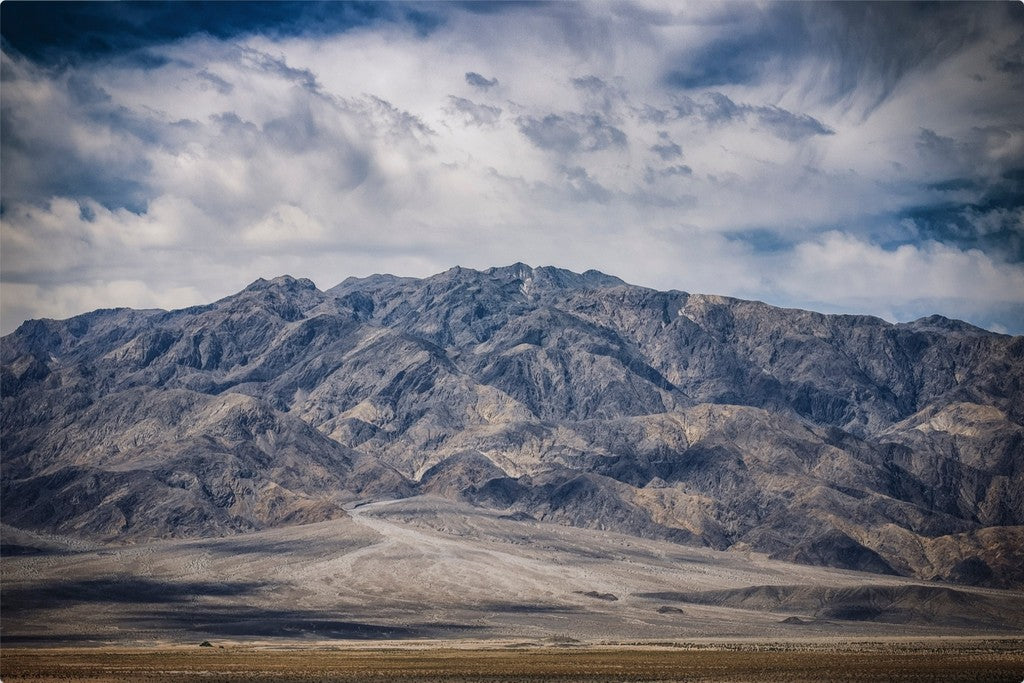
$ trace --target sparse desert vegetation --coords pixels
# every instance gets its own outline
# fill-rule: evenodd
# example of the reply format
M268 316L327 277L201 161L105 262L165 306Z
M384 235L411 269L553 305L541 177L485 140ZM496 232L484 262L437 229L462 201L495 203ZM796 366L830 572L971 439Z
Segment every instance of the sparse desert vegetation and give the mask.
M4 681L50 681L81 680L97 683L126 680L156 682L195 679L225 681L400 681L404 682L455 681L576 681L599 682L626 681L898 681L1017 681L1024 670L1024 652L1018 639L921 643L750 643L727 646L677 643L675 647L646 648L628 647L567 648L563 646L511 649L275 649L178 647L159 649L4 649L0 657Z

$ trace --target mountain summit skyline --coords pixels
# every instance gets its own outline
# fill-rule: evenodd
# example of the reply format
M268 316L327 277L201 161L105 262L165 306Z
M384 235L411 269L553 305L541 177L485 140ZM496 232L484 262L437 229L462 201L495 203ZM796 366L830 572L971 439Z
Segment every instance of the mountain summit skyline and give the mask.
M762 552L792 562L1001 587L1020 586L1024 532L1024 338L1000 335L936 315L900 325L865 316L828 315L719 296L638 288L608 274L515 264L481 271L458 267L423 279L382 275L350 279L322 292L307 278L258 279L239 293L210 304L175 311L108 309L65 320L29 321L2 339L4 525L29 531L116 542L176 537L216 537L342 517L352 501L432 495L532 519L725 550Z

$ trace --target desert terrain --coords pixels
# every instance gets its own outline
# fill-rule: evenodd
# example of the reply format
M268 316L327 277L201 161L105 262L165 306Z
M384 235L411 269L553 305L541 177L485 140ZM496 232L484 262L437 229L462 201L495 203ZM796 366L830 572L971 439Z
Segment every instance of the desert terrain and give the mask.
M161 541L123 547L95 546L19 532L23 553L2 558L3 646L125 645L286 643L292 645L389 641L468 640L499 643L595 645L686 641L787 640L1021 636L1024 625L1024 595L1017 591L968 587L779 562L754 553L722 552L604 532L544 523L430 496L351 505L345 518L217 539Z
M127 680L157 682L187 679L229 681L402 681L408 683L434 681L594 681L837 681L1017 681L1024 664L1018 641L938 641L929 642L828 644L690 645L677 647L585 648L546 647L539 649L490 648L376 649L171 648L151 649L6 649L0 657L6 680L58 681L70 679L97 682Z

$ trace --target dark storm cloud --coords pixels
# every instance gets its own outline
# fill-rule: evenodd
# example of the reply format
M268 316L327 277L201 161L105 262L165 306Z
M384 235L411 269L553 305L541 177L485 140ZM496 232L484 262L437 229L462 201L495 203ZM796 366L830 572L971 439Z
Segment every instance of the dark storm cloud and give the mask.
M550 114L541 118L526 116L518 118L516 122L519 129L536 147L561 153L584 152L592 152L614 147L625 147L627 140L626 133L611 125L602 115L570 113L563 115Z
M92 199L109 209L126 208L134 212L142 212L156 191L147 184L151 164L145 159L126 151L130 148L151 146L159 141L158 126L153 120L112 102L108 93L84 76L76 75L65 80L61 98L51 105L63 107L64 112L39 112L32 103L16 96L10 90L0 103L0 156L3 162L5 200L16 199L39 204L54 196L69 196L79 200ZM69 130L61 115L79 116L78 126L83 130L111 132L109 143L99 148L82 146L75 130ZM2 79L5 89L32 88L36 82L24 71L5 63ZM50 125L52 120L63 125Z
M1001 52L993 55L992 60L997 70L1016 75L1024 74L1024 35L1021 38Z
M467 123L478 126L493 126L499 121L502 111L499 107L475 103L470 100L454 96L449 96L449 104L446 110L451 114L460 116Z
M468 84L476 88L486 91L498 84L498 79L495 77L488 79L476 72L467 72L465 75L465 79Z
M930 185L930 189L945 195L945 199L903 210L896 218L907 222L915 232L900 236L904 240L928 239L954 245L962 249L979 249L986 252L1000 255L1002 259L1017 263L1024 263L1024 168L1005 171L997 179L984 181L968 178L958 178ZM976 197L971 201L956 201L964 195Z
M979 3L961 2L935 3L871 3L859 2L797 3L785 2L760 5L740 3L728 4L716 27L718 37L695 50L680 53L663 77L667 86L684 89L699 89L730 84L754 84L777 75L793 75L805 59L819 60L822 73L812 84L820 95L837 99L858 89L871 88L875 104L885 99L908 72L928 68L955 53L983 33L982 22L997 13L996 21L1024 29L1024 6L1020 2L984 3L984 13L979 11ZM1012 53L1001 61L1012 69L1016 59Z
M922 128L917 137L916 146L923 155L938 157L942 159L951 158L956 155L957 148L956 141L952 138L937 134L934 130Z
M762 8L751 5L738 4L729 5L720 22L725 29L719 31L721 37L712 41L694 53L680 55L664 76L665 85L685 89L699 89L730 84L746 84L758 81L769 60L782 56L793 57L798 53L797 44L808 39L803 11L794 2Z
M96 159L83 158L72 146L57 145L45 150L24 146L22 140L4 141L5 171L4 181L9 192L4 199L17 197L21 201L41 203L54 196L69 196L82 201L90 199L109 209L123 208L136 213L143 213L155 193L147 180L151 169L149 162L143 159L130 159L115 164L103 163ZM30 157L33 163L46 166L45 173L39 168L33 168L26 162Z
M74 73L66 80L68 93L74 102L81 106L104 106L112 102L112 98L108 92L96 84L90 77L80 74Z
M952 204L945 205L933 204L902 211L896 218L902 218L904 227L911 226L913 231L904 230L887 240L878 240L887 248L892 248L905 244L914 244L924 239L954 246L962 250L974 249L998 256L1010 263L1024 263L1024 234L1021 227L1024 220L1024 211L1007 209L983 210L973 206Z
M443 17L427 5L368 2L294 2L241 0L237 2L4 2L0 7L0 31L6 44L36 61L62 63L108 57L201 34L223 39L246 34L263 33L279 37L304 34L323 35L386 23L406 23L422 34L429 34L443 23ZM153 66L161 66L160 56L153 56Z

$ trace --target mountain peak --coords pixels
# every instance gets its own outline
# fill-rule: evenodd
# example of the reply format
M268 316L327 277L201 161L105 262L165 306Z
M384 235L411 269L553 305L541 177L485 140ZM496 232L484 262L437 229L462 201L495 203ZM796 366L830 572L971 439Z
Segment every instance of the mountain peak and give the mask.
M490 275L518 279L533 278L535 269L531 266L522 262L517 262L507 266L489 268L483 272Z
M565 269L552 266L532 267L522 262L518 262L508 266L490 268L483 272L489 275L503 279L520 280L526 285L537 287L553 289L591 289L626 285L624 281L616 277L607 275L599 271L591 269L581 274Z
M520 261L507 266L493 267L481 270L460 266L455 266L445 271L424 279L430 282L446 282L444 281L491 279L510 283L519 282L525 293L530 294L538 291L579 290L599 289L627 285L624 281L616 277L607 275L596 270L588 270L581 274L565 269L552 266L533 267Z
M955 332L975 334L990 334L988 330L983 329L961 320L951 319L938 314L929 315L904 324L908 327L923 331L932 331L944 333Z
M285 274L269 280L262 278L258 278L246 287L244 291L260 291L270 289L286 289L291 291L302 290L316 290L317 288L314 282L307 278L295 278L291 275Z

